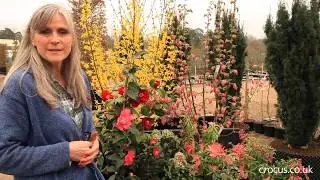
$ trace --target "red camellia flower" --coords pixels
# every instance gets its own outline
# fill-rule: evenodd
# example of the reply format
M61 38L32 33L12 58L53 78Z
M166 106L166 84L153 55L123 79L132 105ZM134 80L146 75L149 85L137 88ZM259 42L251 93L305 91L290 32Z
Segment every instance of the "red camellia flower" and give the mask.
M103 90L101 94L101 97L103 101L110 100L108 99L113 99L113 96L111 92L107 90Z
M149 118L143 118L142 120L142 124L144 129L151 129L152 127L151 119Z
M160 80L156 80L153 87L156 89L160 86Z
M122 86L117 89L117 90L120 95L124 95L126 90L124 86Z
M156 148L153 148L153 155L155 158L159 158L160 156L160 149L158 147L154 147Z
M134 118L134 116L129 108L126 108L122 110L120 115L117 120L116 126L115 127L119 129L121 131L125 131L129 129L131 125Z
M156 137L152 137L149 142L150 145L156 145L158 141Z
M124 159L124 166L128 166L132 165L135 157L135 151L131 150L130 149Z
M146 103L149 99L150 94L149 93L147 90L141 89L139 92L138 98L140 103Z

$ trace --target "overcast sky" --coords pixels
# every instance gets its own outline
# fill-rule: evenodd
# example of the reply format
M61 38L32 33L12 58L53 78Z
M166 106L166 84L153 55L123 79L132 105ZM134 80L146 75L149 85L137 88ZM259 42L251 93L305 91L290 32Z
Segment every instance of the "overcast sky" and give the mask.
M0 29L7 27L11 28L15 31L24 31L25 26L33 12L39 7L47 3L56 3L69 7L68 0L0 0ZM270 13L274 16L276 13L279 0L238 0L239 14L240 22L244 25L245 31L248 35L252 35L258 38L264 38L263 26L268 15ZM188 7L192 9L193 13L188 16L188 20L189 24L193 29L198 27L203 29L205 26L205 22L204 15L208 6L209 0L177 0L178 3L182 3L186 1ZM112 13L112 8L107 9L107 18L108 26L111 26L115 13ZM104 0L108 4L112 3L114 7L115 7L119 0ZM292 0L283 0L289 5L292 3ZM153 2L153 0L147 0L147 2ZM149 5L151 10L152 5ZM158 7L152 7L155 9Z

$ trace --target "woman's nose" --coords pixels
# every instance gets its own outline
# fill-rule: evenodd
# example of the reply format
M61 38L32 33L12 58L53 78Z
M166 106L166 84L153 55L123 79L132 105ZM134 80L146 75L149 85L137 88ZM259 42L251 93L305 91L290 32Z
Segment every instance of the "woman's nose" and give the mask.
M56 44L60 43L61 39L61 38L58 33L54 32L53 31L51 38L51 43Z

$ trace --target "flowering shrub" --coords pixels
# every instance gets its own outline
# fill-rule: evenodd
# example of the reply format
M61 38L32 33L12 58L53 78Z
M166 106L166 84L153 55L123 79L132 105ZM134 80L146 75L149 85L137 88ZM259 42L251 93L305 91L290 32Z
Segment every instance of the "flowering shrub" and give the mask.
M162 156L165 151L171 152L175 149L167 150L167 145L163 146L158 145L164 142L166 138L160 139L161 135L157 134L149 134L145 132L149 130L158 122L156 121L167 114L167 109L170 107L171 99L166 96L166 92L160 88L160 81L156 80L151 80L148 87L139 85L134 74L136 71L136 66L133 65L130 70L125 71L126 79L125 83L120 83L112 89L106 89L102 91L101 98L104 103L104 109L98 114L100 122L100 134L103 146L103 158L99 163L105 173L108 173L121 178L127 176L131 173L135 174L139 174L141 168L146 164L142 162L158 159L159 160L163 157L171 157L169 156ZM174 142L170 140L167 144Z
M122 21L122 27L128 27L122 29L119 40L115 38L115 48L108 53L108 65L102 62L101 49L93 56L98 58L93 62L99 64L100 71L95 74L90 70L94 64L84 65L95 89L101 96L104 105L98 111L99 124L98 128L102 145L103 156L98 160L98 165L105 175L111 179L257 179L287 177L291 176L268 173L260 173L258 169L273 167L273 149L254 138L248 138L241 136L243 141L227 150L223 145L217 142L219 135L220 125L203 123L200 127L198 123L198 116L206 114L204 94L202 109L197 109L194 99L194 93L189 79L189 88L187 82L189 74L188 60L193 57L190 53L191 48L184 32L174 32L174 28L169 31L163 31L161 37L150 36L148 40L149 48L144 50L140 27L142 8L137 1L131 1L129 9L134 18ZM227 89L238 90L238 87L231 77L240 73L231 66L235 63L234 49L235 45L235 31L230 38L219 42L231 45L231 54L224 48L216 51L221 57L220 61L215 64L220 66L218 77L210 85L211 89L210 93L216 95L217 107L216 115L225 126L231 126L229 122L238 120L239 114L238 104L241 99L237 96L231 96ZM179 126L181 130L179 136L168 130L151 130L159 123L168 123L172 117L180 117ZM283 161L274 163L278 165L302 167L296 160ZM177 17L176 22L185 22L182 10ZM168 97L167 92L162 87L173 91L174 100ZM205 45L206 55L204 62L208 63L208 49ZM304 174L295 174L291 178L304 177ZM115 86L111 89L105 88L110 84L115 82ZM178 26L178 30L184 30L184 26ZM86 33L82 38L87 39ZM89 0L86 7L89 8ZM182 9L187 11L183 5ZM101 79L103 85L99 84ZM124 74L121 73L124 68Z
M173 158L169 159L169 164L166 168L166 176L170 179L251 179L269 179L308 178L306 174L300 173L287 174L271 173L268 171L262 171L265 169L274 169L278 167L287 169L296 167L303 168L301 162L296 159L273 161L274 150L263 140L252 137L245 138L243 142L234 146L230 149L225 149L222 145L217 142L218 137L217 126L213 124L211 124L202 136L202 140L199 144L195 145L197 143L189 143L191 146L185 146L184 150L176 153Z

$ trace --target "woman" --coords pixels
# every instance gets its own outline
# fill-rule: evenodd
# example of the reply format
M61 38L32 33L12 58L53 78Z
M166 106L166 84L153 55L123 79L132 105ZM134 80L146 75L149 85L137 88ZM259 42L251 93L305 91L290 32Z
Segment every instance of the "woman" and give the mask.
M90 98L89 82L80 67L80 55L71 15L62 7L52 4L41 7L33 14L15 59L0 90L0 172L14 175L16 180L44 180L87 180L104 179L95 165L94 160L99 152L98 138L92 120Z

